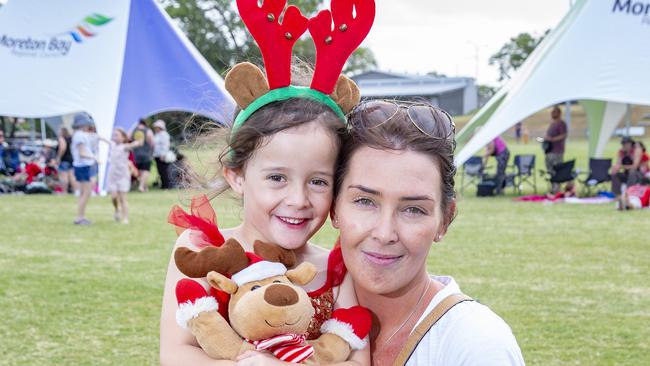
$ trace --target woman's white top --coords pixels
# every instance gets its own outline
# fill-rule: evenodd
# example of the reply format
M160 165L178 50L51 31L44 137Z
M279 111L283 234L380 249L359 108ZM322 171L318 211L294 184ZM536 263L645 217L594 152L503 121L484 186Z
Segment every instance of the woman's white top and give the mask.
M166 156L166 155L170 150L170 136L166 130L163 130L154 134L154 142L153 157L161 158Z
M459 365L525 365L521 351L509 326L496 314L486 306L474 301L467 301L456 305L445 314L429 331L420 342L408 361L407 366L438 365L452 366ZM446 286L435 295L425 312L419 320L418 325L445 297L462 292L452 276L432 276L430 277L442 283Z

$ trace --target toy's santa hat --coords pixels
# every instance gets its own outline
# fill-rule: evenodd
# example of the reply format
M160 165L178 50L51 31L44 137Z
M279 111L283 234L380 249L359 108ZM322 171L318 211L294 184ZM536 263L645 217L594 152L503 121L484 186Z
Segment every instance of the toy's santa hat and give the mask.
M175 253L176 264L180 271L189 277L198 278L206 277L209 272L215 271L229 278L238 286L255 281L259 281L276 276L285 275L287 271L287 266L293 266L296 261L295 254L291 251L269 244L257 241L254 245L255 253L245 252L239 243L235 239L230 239L222 245L205 247L198 252L182 247L177 249ZM226 317L228 294L222 292L225 298L220 299L216 296L207 292L203 285L191 279L182 279L176 285L176 295L179 307L176 318L177 322L181 327L186 328L188 321L207 311L220 311ZM221 308L219 304L226 307Z

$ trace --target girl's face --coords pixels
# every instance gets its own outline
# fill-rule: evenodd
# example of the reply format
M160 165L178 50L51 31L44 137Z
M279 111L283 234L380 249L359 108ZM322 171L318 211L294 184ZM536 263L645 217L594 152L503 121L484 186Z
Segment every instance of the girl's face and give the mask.
M340 238L344 260L356 284L370 293L381 294L396 294L408 288L410 283L419 275L426 273L426 260L433 241L440 241L446 230L441 209L441 178L438 166L425 154L409 151L388 151L363 147L355 152L349 163L349 168L336 201L333 225L340 230Z
M327 217L332 203L333 179L337 152L334 138L317 122L312 122L300 126L282 131L271 136L263 146L254 153L242 172L226 168L223 173L232 189L243 198L243 218L242 231L245 240L251 244L256 240L274 243L288 249L296 249L304 245L324 223Z
M114 130L112 136L112 141L113 141L118 144L125 143L123 135L119 132L120 131Z

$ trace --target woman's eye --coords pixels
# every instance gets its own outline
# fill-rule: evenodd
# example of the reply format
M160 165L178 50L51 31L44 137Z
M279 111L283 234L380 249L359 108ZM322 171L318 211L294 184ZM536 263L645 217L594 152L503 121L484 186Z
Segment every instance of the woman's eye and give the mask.
M253 291L258 289L262 286L256 285L255 285L249 290Z
M373 201L367 198L358 198L353 201L356 204L363 206L371 206L374 204Z
M286 181L286 179L283 175L277 174L274 174L267 176L267 179L272 181L275 182L282 182Z
M416 216L425 215L427 214L426 211L421 208L417 207L408 207L404 210L407 214Z

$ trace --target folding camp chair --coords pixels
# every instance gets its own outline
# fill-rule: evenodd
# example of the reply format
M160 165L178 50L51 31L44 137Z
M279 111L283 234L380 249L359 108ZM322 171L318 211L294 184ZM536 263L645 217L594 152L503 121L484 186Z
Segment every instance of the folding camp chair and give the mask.
M612 159L600 159L590 158L589 165L589 170L587 178L581 181L582 185L582 193L587 195L591 195L591 190L595 188L604 183L611 181L610 171L612 164Z
M577 177L577 173L574 170L575 160L571 160L554 165L554 173L552 176L549 172L543 171L541 172L546 175L546 179L549 184L549 192L550 190L550 186L553 182L559 184L569 182L573 180Z
M483 180L485 165L484 167L482 157L478 156L472 156L462 165L461 184L461 194L463 193L466 186L473 185L477 185ZM469 181L465 182L465 177L467 176L468 180Z
M524 183L527 184L533 188L535 193L537 193L536 184L536 175L534 174L535 164L535 155L515 155L513 169L514 167L514 173L509 174L512 178L514 188L516 193L521 194L523 190Z

